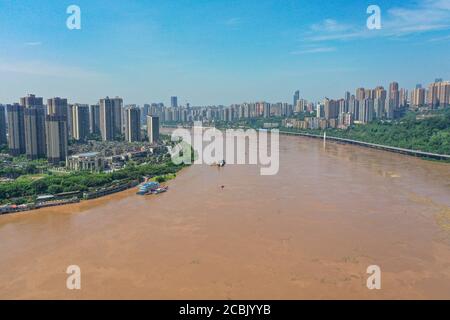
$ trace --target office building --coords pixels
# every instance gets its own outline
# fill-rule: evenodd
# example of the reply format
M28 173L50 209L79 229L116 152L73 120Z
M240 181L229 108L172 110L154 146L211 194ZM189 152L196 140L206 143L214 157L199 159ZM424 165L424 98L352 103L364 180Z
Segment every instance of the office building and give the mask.
M59 121L63 121L66 127L65 132L66 143L65 141L65 148L67 148L67 143L69 139L68 131L70 127L69 124L69 108L67 100L59 97L55 97L47 100L47 114L50 115L59 117ZM46 137L47 144L49 140L49 137ZM51 121L56 121L55 118ZM47 145L47 152L49 150ZM51 132L55 132L53 129ZM48 153L46 157L49 157ZM47 125L46 128L47 130Z
M67 122L68 114L68 104L67 99L64 99L57 97L50 99L47 100L47 114L49 115L53 115L65 117Z
M151 105L149 104L144 104L141 111L141 118L142 124L145 124L146 120L148 115L157 115L151 113Z
M155 116L147 116L147 129L148 139L150 143L154 143L158 141L159 139L159 118Z
M20 98L20 105L24 106L25 108L36 107L42 107L43 105L43 98L41 97L36 97L35 95L31 94L30 94L25 97Z
M400 97L399 86L397 82L392 82L389 87L389 104L393 111L397 110L400 106Z
M100 99L99 105L100 107L100 130L103 141L110 141L122 138L122 110L123 100L117 97L113 99L107 97L104 99Z
M374 97L372 98L377 99L386 100L387 96L387 93L383 86L377 86L375 89Z
M85 104L74 104L72 108L72 138L79 141L86 141L89 135L90 131L89 107L89 106Z
M319 118L323 118L325 116L324 109L324 105L319 103L318 103L316 107L316 117Z
M428 92L428 96L427 100L429 105L433 108L446 107L450 106L450 81L442 81L442 79L437 79L437 81L429 85Z
M126 141L130 142L139 141L141 140L141 129L140 110L138 107L134 106L130 106L125 109L125 137Z
M414 89L413 90L412 89L410 101L411 99L411 105L415 107L424 106L425 104L426 90L419 85Z
M177 108L178 106L178 100L177 96L172 96L171 99L171 107L173 108Z
M263 115L265 118L269 118L271 115L271 107L270 103L263 103ZM230 121L234 120L233 119L233 114L232 112Z
M358 101L362 101L365 97L365 93L366 93L364 88L358 88L357 87L355 96Z
M53 164L58 164L61 162L66 161L67 153L68 138L67 133L67 117L60 115L47 115L45 125L46 135L47 161Z
M293 103L294 109L297 105L297 101L298 102L300 98L300 93L298 89L297 91L295 91L293 98Z
M329 98L325 98L324 103L324 116L326 120L335 119L339 118L338 117L339 111L339 105L338 101L327 99Z
M338 107L338 114L345 113L349 112L348 111L348 105L345 99L340 99L337 101Z
M100 127L100 107L97 103L96 105L90 105L89 108L89 127L90 133L95 135L99 135L101 134Z
M41 158L46 156L46 148L45 125L45 110L43 106L32 106L24 109L24 117L25 139L26 152L27 158L31 160Z
M7 144L7 140L6 129L7 129L6 124L6 114L5 112L6 110L4 105L0 105L0 145L5 145Z
M43 98L31 94L20 99L22 106L25 106L24 113L24 125L26 154L28 159L36 159L46 157L46 150L45 123L46 110L43 104Z
M25 141L24 116L24 107L17 103L12 105L7 105L8 129L8 143L9 151L12 156L17 156L23 154L25 154L26 150Z
M385 117L385 106L386 100L381 98L375 98L373 101L374 105L374 109L373 107L374 113L374 118L376 118L381 119Z
M365 89L365 93L364 94L365 98L372 99L374 99L375 94L375 90L373 89Z
M347 91L345 93L345 98L344 98L347 104L349 103L351 97L351 93Z
M359 108L360 106L359 117L359 121L366 124L372 121L374 116L374 100L367 98L360 102Z
M68 104L67 120L67 124L68 130L67 129L68 134L68 138L69 140L73 138L72 135L73 130L72 125L73 119L72 121L73 111L73 104Z
M400 107L406 107L408 104L408 90L404 88L401 88L399 94L399 101Z

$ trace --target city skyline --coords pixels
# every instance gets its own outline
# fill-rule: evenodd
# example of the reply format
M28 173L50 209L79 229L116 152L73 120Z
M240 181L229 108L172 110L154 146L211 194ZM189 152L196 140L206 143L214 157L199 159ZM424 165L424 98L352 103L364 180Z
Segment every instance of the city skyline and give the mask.
M225 2L169 3L158 1L147 4L131 1L126 3L110 2L106 5L78 0L76 4L81 8L82 30L70 30L65 27L67 3L23 1L19 3L0 0L0 34L4 44L0 53L1 88L0 103L12 103L25 92L34 92L44 97L63 96L70 101L90 104L97 103L98 97L116 94L128 102L141 105L150 101L163 101L165 105L170 105L170 97L177 96L180 106L188 102L193 105L230 104L240 101L256 101L262 98L272 101L292 101L292 93L299 88L301 97L318 102L325 97L340 97L348 88L388 86L384 79L394 79L410 91L418 82L426 86L437 78L449 79L450 65L445 53L449 50L450 4L442 0L400 1L376 1L381 10L382 24L381 30L367 30L366 25L368 1L356 1L318 4L304 1L285 1L282 6L278 1Z
M9 153L14 156L24 154L31 160L46 157L50 163L57 164L67 159L68 142L70 137L79 142L85 142L91 134L105 141L117 141L124 140L130 142L142 141L144 137L141 133L143 123L147 124L147 139L151 144L159 140L159 118L163 122L193 123L193 121L210 122L220 121L231 122L244 119L283 117L282 125L289 128L312 129L322 129L333 128L346 129L355 124L367 124L375 120L392 120L401 118L408 111L444 109L450 105L450 82L438 78L425 89L419 84L410 92L395 81L391 82L386 90L382 85L372 88L357 87L353 94L346 90L344 97L336 100L327 98L316 104L301 98L300 91L296 90L293 95L293 105L285 102L271 103L264 101L252 103L233 104L229 106L202 106L191 108L178 105L176 96L172 96L170 108L158 103L146 104L141 108L133 104L124 105L122 98L117 96L113 98L100 98L98 105L78 104L69 104L67 99L58 97L50 98L44 105L44 98L31 94L19 99L20 103L6 105L8 124L8 139ZM6 142L6 126L5 107L0 104L0 110L3 116L0 120L0 140Z
M295 107L297 103L303 102L316 103L321 103L327 99L336 100L349 100L352 95L359 100L363 100L365 95L374 96L378 96L382 93L375 93L380 90L386 91L383 98L389 100L389 93L397 90L405 102L410 102L415 105L429 104L429 95L436 89L432 89L439 83L448 86L450 81L445 78L436 77L431 82L417 82L413 87L406 87L395 80L384 81L387 85L379 84L366 87L360 86L352 88L347 88L342 92L334 96L324 94L317 100L306 98L304 93L301 89L297 89L281 100L272 100L262 97L252 100L237 101L235 100L228 104L218 102L210 104L197 104L188 102L183 104L178 103L179 96L170 96L167 103L155 100L147 100L141 104L137 104L131 101L127 101L122 96L114 95L94 98L92 102L80 101L80 99L70 100L67 98L61 98L62 95L55 94L47 97L33 91L29 92L23 92L20 94L21 98L16 98L11 101L5 102L0 101L0 105L4 106L18 104L23 106L27 106L23 96L30 96L39 97L39 99L47 99L47 103L41 102L42 105L48 107L48 114L59 113L54 111L55 100L57 101L62 100L63 106L68 105L81 105L91 108L96 106L100 107L105 100L109 100L113 101L119 99L120 108L135 107L139 107L142 111L145 118L148 110L152 106L162 106L168 108L192 107L196 108L201 107L225 107L239 104L264 102L271 103L287 103ZM367 90L374 92L367 94ZM447 93L444 100L448 99ZM416 103L416 101L422 101L422 103ZM391 88L394 84L395 88Z

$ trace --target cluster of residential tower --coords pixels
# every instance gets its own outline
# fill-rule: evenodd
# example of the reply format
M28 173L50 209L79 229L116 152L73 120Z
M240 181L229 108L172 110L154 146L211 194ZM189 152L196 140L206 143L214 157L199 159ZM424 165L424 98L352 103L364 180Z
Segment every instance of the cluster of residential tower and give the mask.
M47 158L50 163L56 164L66 161L68 152L68 143L70 139L82 142L97 134L104 141L125 140L131 142L145 139L141 131L141 110L135 106L129 106L123 107L123 99L118 97L100 99L98 104L94 105L78 104L68 104L67 99L56 97L47 100L47 105L43 104L43 98L31 94L20 99L19 103L9 104L5 106L0 105L0 144L8 144L10 154L16 156L24 154L29 159ZM152 143L159 139L159 118L148 114L145 119L147 127L147 139Z
M184 106L179 106L177 97L171 97L171 104L168 108L162 103L145 104L141 107L134 105L123 106L123 99L118 97L100 99L98 104L93 105L79 104L69 104L67 100L59 97L48 99L45 106L42 98L31 94L20 99L19 103L0 105L0 144L8 144L11 156L24 154L30 159L47 158L50 163L56 164L67 161L68 140L85 141L94 135L105 141L123 140L131 142L148 139L152 143L158 140L160 121L166 123L190 123L194 121L211 122L223 121L228 122L249 118L283 117L283 125L307 129L326 128L345 128L355 123L367 123L377 119L394 119L400 117L407 109L432 108L444 108L450 106L450 82L437 79L426 88L418 84L409 94L407 89L399 88L398 82L391 82L388 89L379 86L373 89L357 88L354 94L346 92L344 97L336 100L327 98L317 103L300 98L300 91L295 91L292 103L274 103L262 102L235 104L228 106L197 106L191 107L188 103ZM301 119L294 116L302 113L306 116Z

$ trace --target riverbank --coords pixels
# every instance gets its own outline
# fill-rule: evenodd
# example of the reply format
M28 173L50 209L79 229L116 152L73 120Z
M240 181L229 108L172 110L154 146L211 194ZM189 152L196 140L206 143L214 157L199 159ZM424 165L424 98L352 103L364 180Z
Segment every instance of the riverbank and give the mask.
M74 203L78 203L82 201L87 201L99 198L116 193L136 187L139 183L137 181L133 181L128 183L114 186L109 188L103 188L96 191L88 192L78 192L76 196L66 199L59 199L52 196L46 196L52 200L44 201L38 201L35 203L30 203L18 205L13 204L9 205L0 206L0 215L12 214L20 212L31 211L49 207L60 206Z
M6 209L4 205L0 207L0 218L3 214L3 216L17 214L22 213L29 213L41 210L42 209L54 207L58 206L68 206L74 204L79 204L85 206L90 204L94 204L100 200L111 198L113 196L119 196L122 194L129 194L130 190L139 186L139 182L118 187L108 192L102 192L96 196L77 198L64 199L38 203L34 204L24 205L12 205L11 208ZM168 183L172 180L176 178L178 174L182 172L184 167L175 174L169 174L165 175L162 183ZM157 181L160 176L149 179L149 181Z
M47 207L58 206L83 201L88 201L124 191L138 186L141 181L149 180L160 182L165 182L174 179L178 172L185 166L168 166L172 169L163 171L161 172L167 172L157 175L153 175L134 180L123 182L114 182L109 186L100 188L86 192L77 191L60 194L65 197L59 197L59 195L52 195L40 196L34 203L14 204L9 204L0 206L0 216L3 215L36 210Z

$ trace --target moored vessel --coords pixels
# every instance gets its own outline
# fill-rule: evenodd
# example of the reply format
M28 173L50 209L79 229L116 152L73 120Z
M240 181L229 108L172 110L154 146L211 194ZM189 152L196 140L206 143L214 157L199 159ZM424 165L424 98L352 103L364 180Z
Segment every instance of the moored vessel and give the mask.
M145 183L140 186L138 191L137 194L140 195L144 195L148 194L157 189L161 186L158 184L160 183L151 181Z

